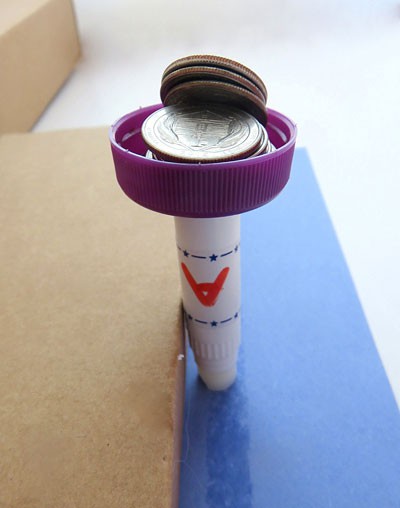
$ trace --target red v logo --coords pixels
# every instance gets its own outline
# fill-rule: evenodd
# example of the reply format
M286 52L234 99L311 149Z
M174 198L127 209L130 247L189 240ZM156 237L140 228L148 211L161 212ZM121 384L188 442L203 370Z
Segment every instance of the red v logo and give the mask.
M219 295L222 289L229 272L229 267L226 267L221 270L214 282L197 283L187 267L184 263L180 263L184 274L193 291L200 302L205 306L210 307L215 305L217 301Z

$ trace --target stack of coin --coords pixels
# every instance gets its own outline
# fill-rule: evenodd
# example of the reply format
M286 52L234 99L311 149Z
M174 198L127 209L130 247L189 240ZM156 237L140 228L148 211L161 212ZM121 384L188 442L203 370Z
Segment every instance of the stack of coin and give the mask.
M178 162L223 162L248 158L275 150L270 141L265 127L267 120L266 105L267 91L263 81L251 70L239 63L226 58L209 55L194 55L177 60L169 65L163 73L160 92L161 99L165 107L152 114L144 123L142 129L142 136L149 149L147 156L160 160Z
M194 55L177 60L169 65L163 73L160 92L161 99L164 105L203 103L216 103L234 106L249 112L264 125L266 124L266 112L267 90L262 80L251 70L239 63L226 58L209 55Z
M269 149L269 140L266 130L255 118L245 111L229 106L216 104L200 106L194 105L168 106L157 111L146 119L142 128L142 133L152 157L160 160L178 162L223 162L251 157L264 153Z

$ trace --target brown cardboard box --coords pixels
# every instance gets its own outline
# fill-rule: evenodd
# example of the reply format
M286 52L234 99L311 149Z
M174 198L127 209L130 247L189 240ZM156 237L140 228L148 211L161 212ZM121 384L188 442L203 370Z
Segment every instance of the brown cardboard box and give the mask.
M72 0L0 0L0 133L26 131L30 129L68 76L79 56L80 49Z
M0 508L103 508L171 508L177 501L182 412L184 360L178 274L172 218L148 211L132 203L118 187L105 128L61 132L6 135L0 138L1 193L0 206L1 247L0 260Z

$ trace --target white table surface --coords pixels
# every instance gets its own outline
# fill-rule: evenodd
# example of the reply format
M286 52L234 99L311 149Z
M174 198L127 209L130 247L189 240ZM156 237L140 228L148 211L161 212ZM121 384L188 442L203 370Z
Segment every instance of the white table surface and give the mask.
M186 1L74 0L81 37L83 56L72 75L33 129L40 131L111 124L118 117L139 107L159 102L159 84L163 69L176 58L196 53L210 53L233 58L255 70L266 82L269 93L269 106L285 113L297 122L299 133L297 145L307 147L321 189L378 349L399 405L400 401L400 236L399 228L400 195L400 4L393 0L294 0L212 1L192 2Z

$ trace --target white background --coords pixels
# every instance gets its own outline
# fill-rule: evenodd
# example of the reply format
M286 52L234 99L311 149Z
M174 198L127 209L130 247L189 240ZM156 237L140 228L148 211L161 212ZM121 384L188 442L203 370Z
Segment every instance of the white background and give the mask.
M273 0L193 1L75 0L82 45L83 56L73 74L35 127L36 131L109 124L122 115L139 107L159 102L159 87L162 71L173 59L195 53L210 53L233 58L252 68L265 80L269 93L269 106L285 113L297 122L299 131L298 146L306 146L380 354L397 398L400 403L400 238L399 227L400 205L400 3L390 0Z

